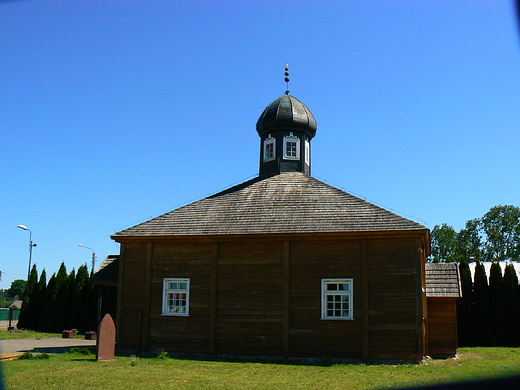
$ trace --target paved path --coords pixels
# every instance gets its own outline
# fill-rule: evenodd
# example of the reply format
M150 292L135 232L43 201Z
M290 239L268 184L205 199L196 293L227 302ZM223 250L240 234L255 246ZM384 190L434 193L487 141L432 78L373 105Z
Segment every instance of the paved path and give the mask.
M88 340L77 338L69 339L59 338L40 338L20 339L0 340L0 355L4 356L24 353L22 352L40 353L44 352L49 353L62 353L67 351L71 348L77 347L80 348L88 348L95 353L96 340Z

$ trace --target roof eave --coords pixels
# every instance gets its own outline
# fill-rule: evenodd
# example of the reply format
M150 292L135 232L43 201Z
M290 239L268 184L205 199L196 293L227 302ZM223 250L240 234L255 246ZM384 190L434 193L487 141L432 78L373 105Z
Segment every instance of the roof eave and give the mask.
M232 240L248 238L249 239L260 239L281 240L294 239L292 240L315 238L340 239L371 238L392 238L416 236L424 237L425 244L429 247L429 229L425 228L419 228L415 229L385 230L346 231L314 232L290 232L268 233L236 234L185 234L181 235L177 234L151 235L121 235L115 234L110 237L117 242L121 243L133 241L169 241L173 240L186 241L192 240L195 241L213 241Z

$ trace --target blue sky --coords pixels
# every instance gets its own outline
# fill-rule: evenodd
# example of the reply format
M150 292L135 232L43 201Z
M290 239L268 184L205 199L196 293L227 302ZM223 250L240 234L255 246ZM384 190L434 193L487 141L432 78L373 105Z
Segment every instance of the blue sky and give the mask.
M0 288L8 288L14 279L27 277L29 233L15 227L22 223L33 231L33 262L50 275L65 261L68 271L90 261L91 251L78 247L79 242L96 250L99 264L106 255L119 253L119 246L109 238L111 234L257 175L259 139L254 126L263 109L286 90L282 72L286 61L290 63L290 93L311 108L319 127L312 144L312 176L428 226L447 223L460 230L468 219L480 217L493 206L506 203L520 206L519 154L520 146L520 52L519 33L512 1L490 0L238 1L22 0L0 2L0 129L3 136L0 145L0 269L3 274Z

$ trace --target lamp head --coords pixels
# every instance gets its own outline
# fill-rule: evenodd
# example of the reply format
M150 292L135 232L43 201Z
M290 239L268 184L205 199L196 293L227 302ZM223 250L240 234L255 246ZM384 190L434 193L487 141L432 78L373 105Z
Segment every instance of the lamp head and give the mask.
M22 229L25 230L31 230L24 225L17 225L17 227Z

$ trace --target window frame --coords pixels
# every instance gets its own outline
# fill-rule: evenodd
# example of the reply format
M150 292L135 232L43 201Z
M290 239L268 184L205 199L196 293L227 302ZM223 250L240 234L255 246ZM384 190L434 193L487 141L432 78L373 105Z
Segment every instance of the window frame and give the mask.
M276 138L273 138L270 133L267 138L264 140L263 155L263 160L264 162L276 160ZM272 145L272 156L268 157L266 157L267 149L268 145Z
M353 278L322 278L321 281L321 320L354 320L353 311ZM348 296L348 315L346 316L327 315L329 301L326 299L330 296L334 296L339 297ZM330 284L345 284L349 285L348 290L327 290L327 286ZM342 299L338 302L344 302ZM341 308L342 309L338 309L342 311L345 309ZM333 310L339 310L334 308Z
M290 134L283 137L283 153L284 159L289 160L300 160L300 139L298 136L294 136L292 132ZM287 154L288 150L287 146L289 142L293 142L296 143L296 156L290 156Z
M309 140L306 139L305 142L305 163L308 165L310 165L310 144Z
M189 316L190 290L190 278L164 278L163 281L162 309L162 315L169 316ZM169 312L168 310L170 306L168 304L168 295L170 292L177 293L186 294L184 298L186 302L184 312ZM168 289L169 283L186 283L186 289Z

